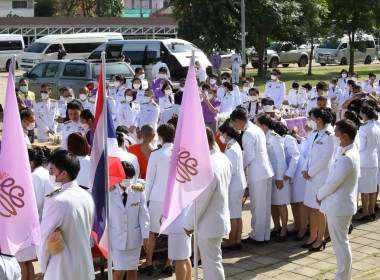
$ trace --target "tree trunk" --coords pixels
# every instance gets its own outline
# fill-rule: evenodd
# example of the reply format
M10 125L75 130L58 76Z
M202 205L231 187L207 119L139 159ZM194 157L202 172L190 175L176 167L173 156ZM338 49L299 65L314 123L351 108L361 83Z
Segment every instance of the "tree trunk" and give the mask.
M258 37L257 52L259 57L258 66L258 76L264 77L266 73L265 72L263 67L264 61L264 57L265 47L267 40L267 36L265 35L259 35Z
M308 73L308 75L312 75L312 62L313 56L314 44L313 44L314 42L314 38L311 38L311 50L309 58Z
M350 60L349 69L349 73L353 73L354 71L354 60L355 44L355 31L353 31L350 36L349 34L350 48Z

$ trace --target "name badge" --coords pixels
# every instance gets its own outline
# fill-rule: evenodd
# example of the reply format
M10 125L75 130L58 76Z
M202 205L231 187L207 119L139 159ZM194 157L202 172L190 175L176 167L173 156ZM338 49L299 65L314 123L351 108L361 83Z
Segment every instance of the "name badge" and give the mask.
M324 142L318 141L315 143L322 145L323 143Z
M131 207L133 207L137 206L141 204L140 200L139 202L138 202L131 204Z

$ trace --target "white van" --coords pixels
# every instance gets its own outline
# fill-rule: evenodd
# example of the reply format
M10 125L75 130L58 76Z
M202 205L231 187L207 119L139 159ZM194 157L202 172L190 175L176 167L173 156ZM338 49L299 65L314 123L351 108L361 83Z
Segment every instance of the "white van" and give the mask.
M2 69L6 68L6 71L9 71L9 65L11 61L12 57L12 55L16 55L16 67L17 69L21 62L21 56L25 48L23 37L21 35L1 34L0 37L0 68Z
M121 53L127 58L131 59L131 67L135 70L136 67L142 67L145 71L145 75L149 82L153 81L151 71L155 60L160 57L164 63L168 65L172 81L176 82L180 79L186 77L188 68L193 49L195 52L195 59L197 60L206 68L211 65L211 64L206 56L199 48L187 41L179 39L145 39L141 40L124 40L108 42L100 46L93 51L89 57L89 59L100 59L102 50L107 53L107 59L116 59Z
M330 38L324 41L323 44L319 45L316 50L315 60L323 66L327 64L334 64L347 65L350 61L350 50L349 39L347 35L342 38L338 39ZM373 36L363 34L355 38L355 45L357 45L356 50L354 54L354 63L360 63L369 64L376 59L376 51L375 44Z
M43 61L56 60L60 44L63 46L67 54L63 59L85 59L98 46L110 40L117 40L124 39L120 33L113 33L86 33L68 34L48 35L38 39L31 44L25 51L22 56L21 68L28 71L37 64Z

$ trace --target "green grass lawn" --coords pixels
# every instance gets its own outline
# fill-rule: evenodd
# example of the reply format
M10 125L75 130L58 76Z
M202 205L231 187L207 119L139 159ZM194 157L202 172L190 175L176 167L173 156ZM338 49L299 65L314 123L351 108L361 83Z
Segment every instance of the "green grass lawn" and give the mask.
M316 68L312 69L312 76L307 75L308 67L302 68L290 68L286 69L282 68L280 69L282 73L280 80L286 83L286 100L287 98L288 92L291 88L294 81L298 81L302 85L308 82L314 87L318 82L323 81L327 82L329 84L330 79L333 77L339 78L340 70L344 68L348 70L348 66L340 66L342 67L326 68ZM265 77L257 77L257 69L248 69L246 77L253 76L255 79L255 86L259 88L260 92L260 96L263 97L264 93L265 87L266 82L270 80L271 71L269 71ZM375 72L379 78L380 74L380 69L379 65L363 66L359 65L355 65L355 72L357 72L359 76L359 82L363 82L364 80L368 79L368 72Z

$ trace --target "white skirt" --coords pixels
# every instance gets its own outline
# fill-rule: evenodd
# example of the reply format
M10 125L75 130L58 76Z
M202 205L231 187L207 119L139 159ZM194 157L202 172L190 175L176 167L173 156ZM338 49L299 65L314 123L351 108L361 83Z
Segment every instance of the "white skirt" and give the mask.
M305 201L304 200L306 184L306 180L303 177L299 177L299 178L292 179L290 180L291 190L291 203L296 203Z
M241 218L242 216L242 201L245 191L245 189L242 190L229 193L228 194L228 199L229 205L230 219L234 219Z
M191 236L187 236L186 234L178 233L170 233L168 236L168 258L172 260L184 260L190 258L191 254Z
M372 168L360 168L361 176L358 181L358 192L361 193L375 193L377 190L377 177L378 169L379 168L376 167Z
M272 192L271 205L285 205L290 203L291 201L291 192L290 187L289 180L285 181L283 181L283 187L280 191L276 186L274 177L272 180Z
M36 253L36 249L35 247L31 247L29 248L24 250L20 252L16 253L15 257L18 262L24 262L33 260L37 258Z
M112 250L112 258L115 271L116 270L135 270L138 268L140 255L141 247L137 247L139 248L128 250Z
M163 203L164 202L156 201L152 201L151 199L149 206L150 226L150 231L155 233L159 233L160 229L160 220L162 215ZM167 235L168 234L167 229L166 231L161 234L163 234Z
M320 188L325 184L321 183L314 183L309 180L306 180L306 185L304 197L304 205L314 209L320 209L320 205L316 202L316 196L318 192L319 188Z

